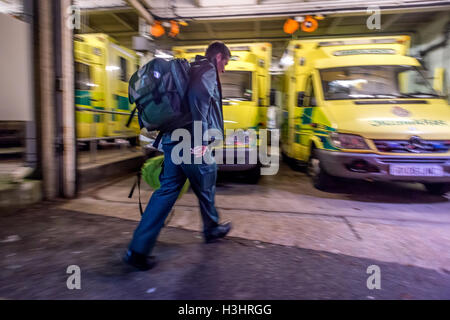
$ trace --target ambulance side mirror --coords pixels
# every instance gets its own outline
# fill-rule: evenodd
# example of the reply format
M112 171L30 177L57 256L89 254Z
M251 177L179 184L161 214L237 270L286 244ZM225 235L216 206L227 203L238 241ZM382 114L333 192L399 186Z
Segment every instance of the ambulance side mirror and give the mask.
M446 92L445 79L446 79L445 74L445 68L435 68L434 70L433 83L433 87L436 92L440 95L442 96L446 96Z
M275 98L276 93L274 89L271 89L270 94L270 106L275 106L276 101L275 103L276 98L275 100L276 96Z
M305 93L306 92L298 92L297 99L297 107L302 107L304 105Z

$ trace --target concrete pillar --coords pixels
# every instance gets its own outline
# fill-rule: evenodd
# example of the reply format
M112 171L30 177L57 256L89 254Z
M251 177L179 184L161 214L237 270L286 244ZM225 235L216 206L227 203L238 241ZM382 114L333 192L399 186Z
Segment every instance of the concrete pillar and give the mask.
M41 155L41 163L43 183L43 195L45 199L53 199L57 197L59 193L58 186L58 166L55 160L55 119L55 107L54 94L55 88L54 65L53 30L52 29L53 25L52 4L52 0L43 0L37 2L38 8L39 34L38 38L39 44L39 88L39 117L41 133L40 145Z
M63 0L57 1L43 0L34 2L37 6L39 31L38 36L38 52L39 56L38 83L39 108L38 109L42 174L43 184L43 194L46 199L52 199L62 196L69 198L75 197L76 191L76 147L75 124L74 79L73 30L66 22L72 13L68 8L72 5L72 0Z
M25 135L25 144L26 148L25 157L25 162L26 166L32 168L37 169L38 165L38 158L36 118L35 97L34 87L32 85L31 89L32 91L31 96L32 104L31 102L32 110L31 109L32 116L32 120L26 122ZM35 64L35 55L34 48L32 47L34 36L35 27L34 20L34 0L24 0L23 3L24 19L29 25L30 31L30 35L28 40L30 44L30 51L29 53L31 64L33 67ZM35 68L31 67L29 71L31 79L35 80L35 74L34 69Z
M63 150L63 166L62 170L63 178L63 195L67 198L71 198L75 196L76 192L76 136L75 132L76 125L75 120L74 81L74 67L73 44L73 30L67 27L66 21L70 18L67 8L72 5L72 0L61 0L61 15L60 15L62 30L61 29L62 80L62 106Z

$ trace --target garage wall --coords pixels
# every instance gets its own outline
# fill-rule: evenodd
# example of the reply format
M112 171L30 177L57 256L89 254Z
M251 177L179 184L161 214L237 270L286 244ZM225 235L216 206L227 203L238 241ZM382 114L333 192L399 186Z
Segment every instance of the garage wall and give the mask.
M447 24L450 23L450 12L445 12L436 17L436 18L432 23L422 27L423 28L418 29L418 33L416 39L416 44L412 47L411 52L412 55L417 55L422 50L429 48L434 45L443 41ZM450 40L449 40L446 47L441 47L437 48L425 55L424 62L432 77L435 68L446 68L447 88L447 92L450 93Z
M32 51L30 37L30 25L5 14L0 13L0 41L1 45L0 50L0 121L32 121L32 73L31 57Z

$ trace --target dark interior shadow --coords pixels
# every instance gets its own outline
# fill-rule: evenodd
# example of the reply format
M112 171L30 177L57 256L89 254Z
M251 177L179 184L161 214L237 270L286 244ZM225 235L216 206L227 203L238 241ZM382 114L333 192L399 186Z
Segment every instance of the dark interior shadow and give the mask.
M307 195L327 199L343 199L364 202L403 204L423 204L444 203L449 202L450 192L443 196L435 195L428 193L423 185L419 183L370 181L351 179L336 178L333 184L324 191L317 190L312 184L311 178L306 174L304 169L300 167L292 167L284 163L280 165L280 170L277 175L264 177L260 182L260 185L266 185L273 189L288 191L301 195Z

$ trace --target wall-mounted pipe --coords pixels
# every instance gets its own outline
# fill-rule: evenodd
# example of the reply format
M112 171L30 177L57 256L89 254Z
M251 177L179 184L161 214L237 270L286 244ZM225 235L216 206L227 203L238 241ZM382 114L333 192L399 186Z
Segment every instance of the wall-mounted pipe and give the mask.
M136 10L140 17L141 16L149 25L153 25L154 23L154 19L153 17L145 7L137 0L126 0L127 3Z
M420 56L423 58L430 52L434 50L442 47L446 47L450 39L450 22L446 24L445 28L444 39L438 43L435 44L419 52Z

